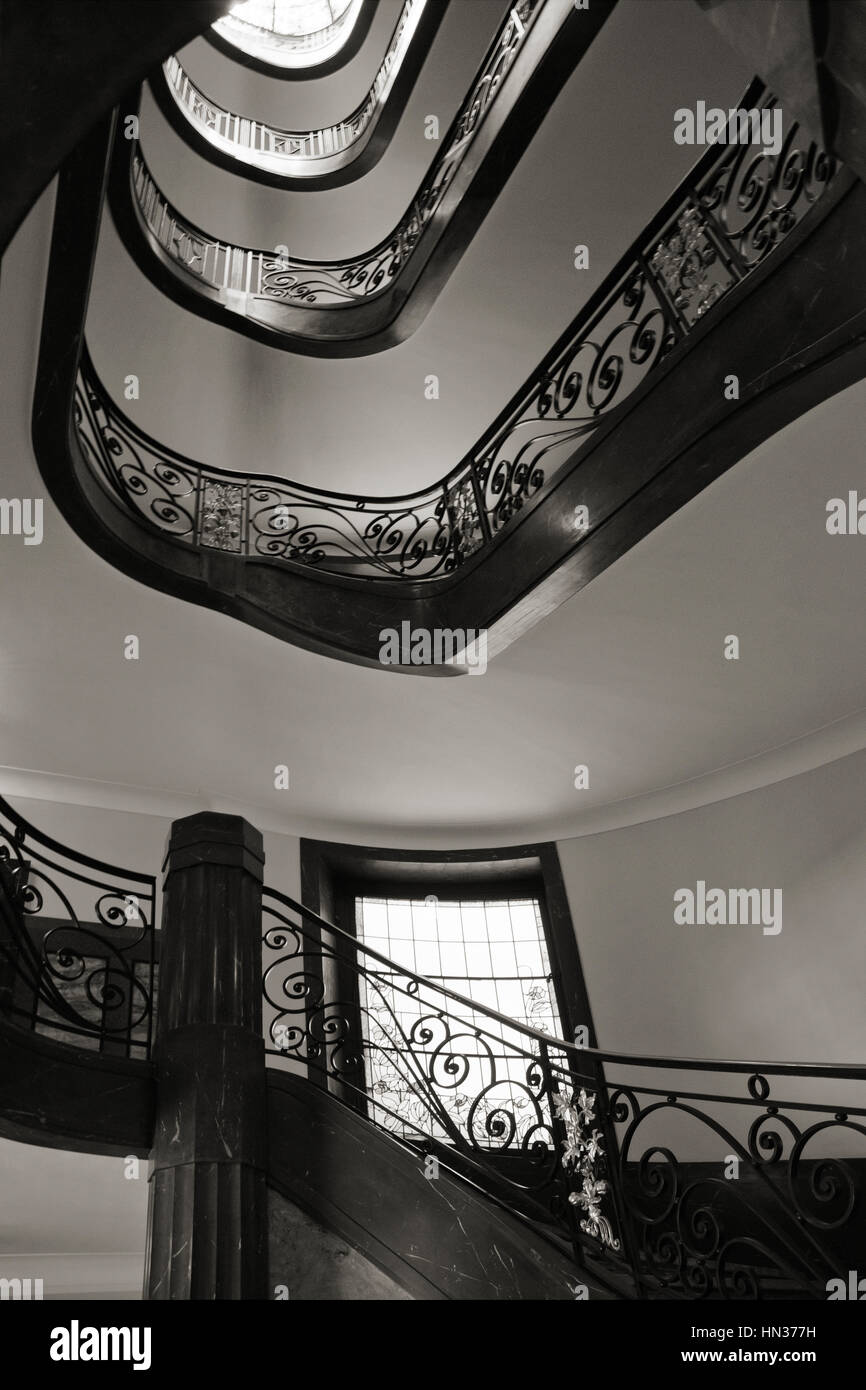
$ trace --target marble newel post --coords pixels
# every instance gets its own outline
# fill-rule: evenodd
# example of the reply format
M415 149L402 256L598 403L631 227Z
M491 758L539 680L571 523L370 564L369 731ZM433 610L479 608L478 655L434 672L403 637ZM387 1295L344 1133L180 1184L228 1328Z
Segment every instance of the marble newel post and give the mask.
M266 1120L265 1063L261 1013L261 891L264 855L261 834L240 817L202 812L173 823L167 847L156 1039L158 1100L150 1186L148 1267L145 1296L150 1300L253 1299L267 1297Z

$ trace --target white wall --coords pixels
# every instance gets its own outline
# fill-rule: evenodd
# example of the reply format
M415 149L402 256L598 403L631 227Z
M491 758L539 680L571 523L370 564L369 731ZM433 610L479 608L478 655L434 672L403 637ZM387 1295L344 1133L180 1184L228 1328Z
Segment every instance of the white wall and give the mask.
M866 1062L864 903L866 899L866 753L858 753L780 783L682 814L559 843L559 852L601 1048L607 1051L719 1059L820 1063ZM782 931L765 936L760 926L697 926L674 924L674 892L703 879L709 887L780 888L783 894ZM811 1099L837 1105L866 1104L863 1083L772 1081L772 1098ZM706 1075L664 1072L664 1076L641 1073L645 1084L744 1094L743 1082L736 1078L708 1085ZM716 1157L721 1142L694 1124L690 1157ZM865 1152L835 1132L827 1137L827 1151ZM657 1117L652 1137L671 1132L670 1112ZM742 1111L733 1127L742 1135L756 1112ZM609 1074L637 1079L639 1072L608 1068ZM690 1127L677 1116L678 1138Z
M816 1062L853 1061L866 1057L866 1011L863 1007L866 943L863 918L866 892L866 752L770 786L689 812L614 831L560 842L559 852L601 1045L604 1049L726 1058L757 1058ZM783 890L783 927L777 936L764 935L759 927L674 925L673 893L680 887L694 887L698 879L719 887L777 887Z

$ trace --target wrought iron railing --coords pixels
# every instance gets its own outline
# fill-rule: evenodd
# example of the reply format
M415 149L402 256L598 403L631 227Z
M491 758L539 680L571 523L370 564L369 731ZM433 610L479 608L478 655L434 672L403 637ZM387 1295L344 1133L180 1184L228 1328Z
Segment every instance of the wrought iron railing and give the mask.
M172 272L193 281L200 292L216 297L226 310L251 318L253 306L263 304L338 310L366 301L387 290L403 271L465 162L489 112L503 89L506 77L546 5L563 6L563 0L519 0L503 21L455 118L410 205L395 229L371 250L345 260L313 262L271 250L254 250L218 240L193 224L170 203L152 177L137 141L130 144L130 192L136 217L151 250Z
M866 1065L822 1066L599 1055L601 1100L614 1130L617 1157L613 1177L628 1222L631 1259L641 1287L649 1294L688 1298L757 1299L794 1297L827 1300L831 1279L847 1279L847 1271L861 1259L866 1190Z
M154 925L155 877L107 864L73 850L41 834L0 797L0 1011L36 1033L86 1049L131 1057L149 1057L152 1042L156 964Z
M329 22L310 32L297 33L281 30L279 13L275 5L239 6L233 12L214 22L213 29L222 39L240 51L278 68L303 68L320 64L337 53L348 41L365 0L347 0ZM333 14L333 5L329 4L329 13Z
M565 466L576 467L593 434L731 292L770 258L830 186L837 165L793 123L777 157L740 144L714 146L698 163L471 451L441 481L410 495L375 499L311 488L269 475L240 475L199 463L161 446L128 420L104 391L85 352L75 407L78 438L88 463L110 494L151 526L183 543L364 580L431 581L447 576L492 545L553 482ZM155 205L146 215L161 225L160 235L186 262L200 255L188 247L184 227L162 218ZM775 100L756 80L741 100L745 109L775 106ZM223 279L231 279L229 248L219 246ZM368 274L349 293L370 291ZM251 284L260 273L245 261Z
M289 181L317 179L353 164L367 147L375 131L417 33L424 8L442 0L405 0L382 62L364 100L342 121L310 131L292 131L234 113L203 93L173 54L163 65L164 86L174 104L189 125L209 146L238 163Z
M294 562L358 578L427 579L447 574L480 545L483 533L469 465L464 464L435 487L390 500L332 493L264 475L247 477L199 464L155 443L118 410L102 387L85 350L76 393L75 421L79 442L89 466L111 495L159 530L182 542L252 558Z
M520 1214L571 1240L577 1261L627 1296L732 1299L766 1297L827 1298L827 1279L845 1276L863 1221L866 1174L852 1153L866 1153L866 1066L825 1066L620 1056L574 1045L511 1019L397 964L280 893L266 888L263 900L264 994L267 1049L271 1056L329 1089L388 1132L474 1181ZM770 1078L782 1078L795 1093L784 1099L772 1096Z
M398 964L280 892L265 887L262 902L263 1026L271 1062L325 1088L416 1154L426 1170L431 1157L558 1241L570 1241L577 1267L619 1295L686 1299L827 1298L831 1279L845 1281L860 1261L866 1186L866 1065L808 1065L622 1055L584 1048L520 1022ZM115 1056L150 1056L156 967L153 877L118 868L74 851L40 833L0 797L0 1013L39 1035Z

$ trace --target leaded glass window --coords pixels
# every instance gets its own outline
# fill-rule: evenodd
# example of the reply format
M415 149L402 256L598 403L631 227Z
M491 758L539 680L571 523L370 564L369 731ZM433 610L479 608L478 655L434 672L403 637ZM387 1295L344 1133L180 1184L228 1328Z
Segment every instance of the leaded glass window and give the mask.
M376 963L361 952L360 1004L368 1093L374 1097L370 1117L393 1132L409 1136L421 1131L446 1142L451 1138L444 1117L476 1142L495 1144L485 1124L500 1109L513 1115L517 1124L515 1147L540 1116L527 1091L527 1069L538 1047L505 1021L498 1022L470 1007L473 1003L495 1011L511 1021L552 1036L562 1036L540 904L532 897L445 900L434 897L406 899L365 896L356 898L356 929L359 940L413 975L423 975L432 985L413 991L410 977ZM465 1005L438 994L439 985L471 1000Z

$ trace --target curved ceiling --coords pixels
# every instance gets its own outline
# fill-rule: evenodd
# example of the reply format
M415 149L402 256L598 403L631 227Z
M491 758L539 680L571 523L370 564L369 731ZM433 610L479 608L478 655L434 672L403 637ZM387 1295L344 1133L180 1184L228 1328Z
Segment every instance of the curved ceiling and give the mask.
M862 747L866 663L866 550L855 538L826 535L825 502L857 486L865 385L825 402L741 462L492 663L483 677L428 682L329 661L137 584L108 566L78 540L46 499L43 545L5 538L0 678L3 694L0 764L49 775L30 795L55 795L114 804L238 810L265 828L363 842L432 847L560 837L631 815L643 798L735 765L768 780L794 768L765 755L835 724ZM729 104L745 84L743 71L691 7L623 2L560 100L427 323L412 341L378 358L339 363L286 357L184 315L145 283L106 228L88 327L98 368L120 398L126 373L141 376L140 423L175 447L226 467L256 466L327 486L376 491L411 488L464 450L597 283L692 161L670 138L671 110L701 97ZM6 495L32 496L41 490L29 440L29 414L53 199L45 196L11 247L0 284L0 308L11 352L0 385ZM392 210L344 190L303 196L257 190L211 209L224 220L276 231L277 199L287 198L297 233L361 241ZM189 176L202 208L227 174L195 166L179 153L176 180ZM396 199L418 171L388 153L376 172ZM576 290L574 243L591 245L591 267ZM423 400L423 377L438 371L444 388L438 404ZM615 88L628 97L606 123L597 116ZM724 638L739 635L740 661L724 661ZM140 660L123 660L124 637L139 636ZM277 764L290 767L289 791L273 789ZM590 786L574 790L577 763L589 765ZM165 128L164 164L177 138ZM432 108L423 88L416 112Z

